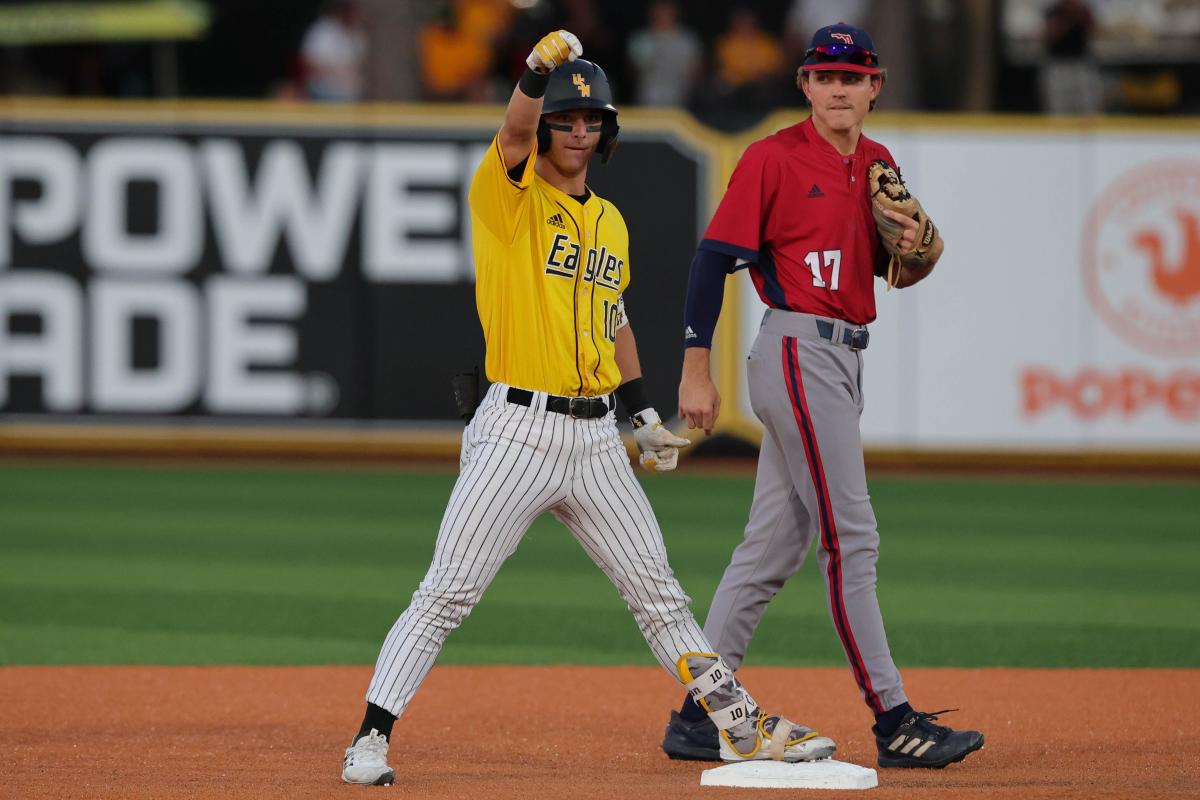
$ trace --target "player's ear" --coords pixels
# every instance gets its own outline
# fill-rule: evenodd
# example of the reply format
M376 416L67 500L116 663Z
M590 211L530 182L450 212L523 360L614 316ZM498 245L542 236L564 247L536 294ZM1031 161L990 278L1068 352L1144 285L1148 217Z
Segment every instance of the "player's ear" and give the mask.
M875 110L876 102L882 90L884 82L886 81L886 69L884 69L878 74L870 76L871 88L871 97L869 106L869 110Z

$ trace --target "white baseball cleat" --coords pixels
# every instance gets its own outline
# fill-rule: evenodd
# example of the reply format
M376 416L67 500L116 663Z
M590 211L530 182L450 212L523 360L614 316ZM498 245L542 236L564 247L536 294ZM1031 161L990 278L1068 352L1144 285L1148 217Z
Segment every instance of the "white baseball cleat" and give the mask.
M754 727L757 734L757 742L738 741L736 747L727 731L719 735L720 757L724 762L739 762L759 760L772 760L793 763L829 759L837 749L834 741L805 726L793 723L779 716L768 716L756 707L753 712L757 718ZM787 731L787 739L773 735L777 732Z
M343 764L342 779L345 783L367 785L392 785L394 781L394 770L387 764L388 739L373 728L369 733L359 738L353 745L346 749Z
M813 761L830 758L836 750L835 742L806 726L798 725L777 715L766 715L739 683L723 659L716 653L690 652L681 655L676 663L679 677L699 706L706 711L718 734L720 759L731 763L761 760L768 760L791 763Z

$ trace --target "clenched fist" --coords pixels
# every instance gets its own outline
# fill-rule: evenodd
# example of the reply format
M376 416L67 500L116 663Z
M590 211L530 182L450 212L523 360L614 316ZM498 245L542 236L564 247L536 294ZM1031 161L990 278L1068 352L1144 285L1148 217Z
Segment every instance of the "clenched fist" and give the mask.
M676 469L679 449L691 443L689 439L676 436L662 424L661 418L653 408L647 408L631 417L631 421L634 426L634 438L641 452L640 462L645 469L653 471L670 471Z
M582 47L577 37L573 34L564 30L558 30L543 37L535 46L526 60L527 64L533 71L544 74L552 71L565 62L574 60L582 55Z

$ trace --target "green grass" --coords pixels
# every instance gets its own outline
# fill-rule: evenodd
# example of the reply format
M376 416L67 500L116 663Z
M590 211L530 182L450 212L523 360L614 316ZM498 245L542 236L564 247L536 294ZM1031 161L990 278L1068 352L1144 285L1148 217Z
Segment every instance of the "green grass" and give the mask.
M0 664L75 663L372 663L383 637L425 572L453 474L406 471L287 468L21 464L0 462ZM1195 483L906 479L873 479L872 493L882 532L879 593L895 658L905 666L1200 666L1200 488ZM546 517L536 524L471 617L451 636L440 663L654 663L617 593L561 526ZM699 476L685 472L644 481L665 530L673 565L701 618L744 524L752 492L751 477ZM815 553L770 606L749 652L751 664L839 665L845 662L827 615Z

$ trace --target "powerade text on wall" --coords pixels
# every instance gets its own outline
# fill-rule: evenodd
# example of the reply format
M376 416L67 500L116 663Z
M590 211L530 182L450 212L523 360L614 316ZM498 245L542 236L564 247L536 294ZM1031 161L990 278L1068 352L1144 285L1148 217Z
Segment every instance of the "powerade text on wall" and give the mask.
M12 123L0 129L0 415L141 417L174 416L424 421L455 419L455 408L446 398L451 374L481 362L482 339L475 316L467 192L471 176L494 132L484 128L442 131L256 131L208 126L192 130L88 124L54 126ZM696 232L695 194L700 168L665 144L650 141L627 148L630 171L665 160L682 179L686 213L656 217L646 270L638 275L647 294L656 290L653 266L669 246L685 252ZM652 337L656 320L647 312L641 325ZM650 212L645 196L632 202Z

